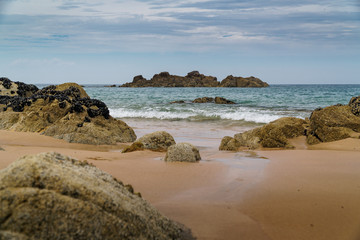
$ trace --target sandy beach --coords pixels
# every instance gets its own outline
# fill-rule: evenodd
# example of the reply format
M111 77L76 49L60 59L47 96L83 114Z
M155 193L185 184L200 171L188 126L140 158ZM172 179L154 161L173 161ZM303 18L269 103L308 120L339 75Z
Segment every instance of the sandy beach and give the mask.
M135 190L141 193L144 198L168 217L184 224L189 227L198 239L360 239L360 209L358 202L360 195L360 176L358 172L360 165L360 139L346 139L341 141L316 145L308 148L303 137L294 140L297 150L276 150L237 152L219 152L217 148L222 136L240 130L235 126L220 129L210 124L187 123L187 131L182 130L183 122L173 122L173 124L157 125L144 121L130 121L138 136L157 130L167 130L172 134L177 142L188 141L199 147L202 159L199 163L167 163L162 160L165 153L143 151L123 154L119 152L126 144L110 146L97 146L81 144L74 144L35 133L0 131L0 146L6 151L0 151L0 169L4 168L20 156L27 154L54 151L82 160L88 161L126 183L132 184Z

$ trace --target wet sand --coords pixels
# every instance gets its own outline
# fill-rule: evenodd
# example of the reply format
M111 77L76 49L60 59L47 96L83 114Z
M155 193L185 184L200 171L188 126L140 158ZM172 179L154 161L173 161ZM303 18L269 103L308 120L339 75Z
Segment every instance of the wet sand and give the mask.
M63 141L33 133L20 133L0 130L0 146L6 150L0 152L0 169L5 167L20 156L40 152L55 151L82 160L87 160L126 183L131 183L138 192L161 212L170 218L180 222L191 228L195 236L201 239L360 239L360 207L358 203L360 196L360 139L348 139L333 143L321 144L309 150L301 137L295 140L298 150L280 150L249 152L221 152L217 150L221 137L240 131L238 126L231 126L220 130L217 125L187 124L188 128L184 131L181 122L176 122L172 125L147 125L142 122L132 122L128 125L133 127L139 137L148 132L159 130L166 130L172 134L177 142L188 141L199 147L202 159L199 163L165 163L162 159L166 153L145 151L123 154L119 152L125 145L107 146L96 146L77 144L70 144Z

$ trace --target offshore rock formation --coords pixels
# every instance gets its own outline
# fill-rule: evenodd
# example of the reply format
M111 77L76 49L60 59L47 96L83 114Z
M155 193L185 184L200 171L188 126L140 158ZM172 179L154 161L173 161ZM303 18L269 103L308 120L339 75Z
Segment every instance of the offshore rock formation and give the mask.
M0 171L0 239L165 239L192 239L190 232L183 227L160 214L157 210L140 197L132 192L132 187L126 187L123 183L92 165L55 153L39 153L41 154L21 157L6 168Z
M224 104L235 104L235 102L233 102L224 98L220 97L214 97L216 98L208 97L203 97L201 98L197 98L191 102L194 103L207 103Z
M294 148L289 143L288 139L303 135L306 136L307 143L311 145L323 142L328 142L340 140L347 138L360 138L360 96L351 98L351 99L348 105L342 105L340 104L323 108L315 109L308 120L304 120L290 117L286 118L281 118L263 126L243 133L236 134L232 137L227 136L223 138L219 147L219 150L237 151L239 148L243 147L253 149L264 147L265 148Z
M22 83L15 83L10 81L10 88L5 89L21 89L17 93L10 95L0 95L0 129L5 129L19 131L39 132L45 135L50 136L72 142L88 144L116 144L116 142L133 142L136 138L134 131L125 123L110 116L107 106L101 101L94 99L90 99L84 89L76 83L67 83L56 86L52 85L39 90L35 86ZM8 81L4 81L6 85L9 86Z
M169 147L168 149L164 160L168 162L197 162L201 160L200 156L199 151L196 147L189 143L179 143Z
M158 131L145 135L137 140L133 144L126 148L122 151L123 153L137 151L146 149L148 150L162 152L167 151L167 149L171 146L175 144L175 141L173 137L168 133L164 131Z
M268 87L269 85L265 82L262 81L258 78L256 78L252 76L247 78L239 77L235 77L231 75L230 75L221 81L220 86L221 87Z
M119 87L266 87L269 85L266 83L261 81L260 79L252 77L246 78L229 76L222 81L221 83L217 81L217 77L207 76L201 74L197 71L193 71L188 73L185 77L175 75L171 75L167 72L163 72L154 75L152 79L148 80L141 75L135 76L131 83L125 83Z
M151 80L147 80L140 75L139 76L135 76L132 83L127 83L120 86L123 87L217 87L218 85L217 78L210 76L206 76L195 71L189 73L184 77L181 76L171 75L167 72L162 72L159 74L155 74Z
M298 118L290 117L284 117L263 126L243 133L235 134L233 138L228 136L224 137L221 142L219 149L220 150L237 151L241 147L252 149L261 148L293 148L293 146L289 143L288 139L304 135L307 125L307 121Z

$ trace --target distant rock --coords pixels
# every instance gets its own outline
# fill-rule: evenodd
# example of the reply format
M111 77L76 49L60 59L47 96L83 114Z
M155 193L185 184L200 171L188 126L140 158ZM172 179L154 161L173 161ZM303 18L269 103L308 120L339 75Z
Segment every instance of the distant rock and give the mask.
M168 133L164 131L158 131L148 134L147 134L140 138L130 146L124 149L123 153L141 150L147 149L148 150L157 151L164 152L162 151L167 151L168 147L175 144L175 141L173 137Z
M310 117L310 126L307 132L307 140L308 144L314 144L322 142L328 142L335 141L351 137L359 138L360 134L360 116L358 115L359 101L359 97L350 99L349 105L337 105L331 106L321 109L317 109L313 111Z
M235 77L231 75L230 75L221 81L219 87L268 87L269 85L265 82L261 81L259 78L251 77L244 78L242 77Z
M216 98L208 97L203 97L201 98L197 98L191 102L194 103L207 103L224 104L235 104L235 102L233 102L224 98L220 97L214 97Z
M168 162L196 162L202 159L200 156L199 151L196 147L189 143L179 143L169 147L168 149L164 160Z
M307 121L298 118L290 117L284 117L263 126L243 133L235 134L233 138L228 136L223 138L219 147L219 150L237 151L241 147L252 149L262 148L293 148L293 146L289 143L288 139L300 136L305 135L305 130L307 126Z
M102 101L90 98L82 87L75 83L67 83L56 86L52 85L34 92L34 88L30 85L15 83L23 89L31 89L12 96L0 94L0 129L5 129L19 131L39 132L45 135L50 136L72 142L90 144L116 144L116 142L133 142L136 138L134 131L127 124L122 121L112 118L106 105ZM14 86L13 81L10 86Z
M200 98L197 98L192 101L192 103L210 103L214 102L214 98L210 97L204 97Z
M182 104L186 102L183 100L176 100L178 101L173 101L169 103L171 104Z
M6 168L0 171L0 204L1 208L0 215L0 239L7 239L149 239L193 239L189 230L170 220L162 215L148 203L133 192L133 188L129 185L125 186L122 182L92 165L55 153L39 153L41 154L21 157Z
M231 101L221 97L215 97L214 102L215 100L215 104L235 104L235 102Z
M218 83L216 77L208 76L203 75L196 71L188 73L185 77L175 75L171 75L167 72L162 72L158 74L155 74L151 80L147 80L140 75L135 76L132 83L127 83L120 86L123 87L217 87Z
M103 87L106 87L113 88L117 86L114 84L112 85L107 85Z
M149 80L145 79L142 75L134 76L132 83L125 83L119 87L265 87L269 85L263 82L259 79L254 77L246 78L229 76L221 82L218 82L216 77L208 76L201 74L197 71L193 71L184 76L171 75L167 72L163 72L156 74Z

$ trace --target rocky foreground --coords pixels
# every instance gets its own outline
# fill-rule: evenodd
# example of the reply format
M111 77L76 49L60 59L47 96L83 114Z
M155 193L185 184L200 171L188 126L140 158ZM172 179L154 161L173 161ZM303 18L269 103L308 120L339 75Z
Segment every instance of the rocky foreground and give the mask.
M43 153L36 155L28 155L20 158L4 169L0 171L0 239L165 239L193 239L189 230L165 217L139 196L139 194L134 194L133 187L124 184L110 175L90 164L55 153Z
M163 72L154 75L152 79L148 80L141 75L135 76L131 83L125 83L119 87L268 87L269 85L257 78L253 77L244 78L242 77L235 77L231 75L228 76L220 82L218 82L216 77L210 76L205 76L204 74L200 74L198 71L189 72L186 76L171 75L167 72Z
M48 136L52 136L70 142L101 145L102 144L115 144L118 142L132 142L137 139L134 131L125 122L115 119L110 116L107 106L102 101L90 98L81 86L75 83L67 83L56 86L52 85L39 90L35 85L30 85L19 82L13 82L6 78L0 78L0 129L28 132L38 132Z
M235 134L234 137L227 136L223 138L219 147L220 150L225 150L236 151L242 148L254 149L263 148L293 148L289 140L295 137L306 136L307 143L311 145L323 142L330 142L352 137L353 138L360 138L360 96L351 99L348 105L340 105L342 104L317 109L313 111L309 119L306 120L292 117L281 118L263 126L243 133Z

